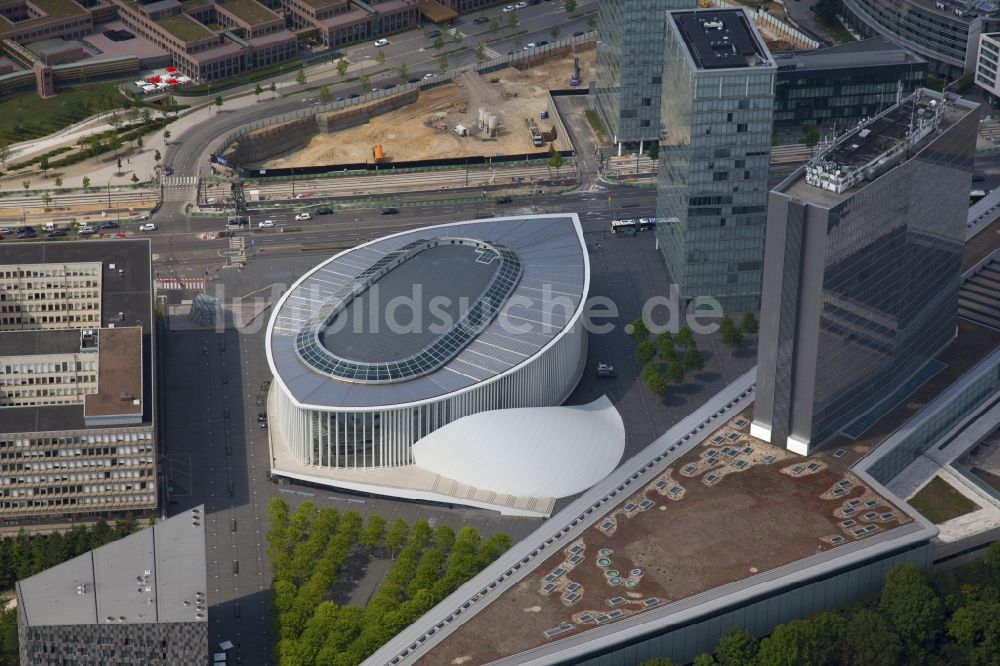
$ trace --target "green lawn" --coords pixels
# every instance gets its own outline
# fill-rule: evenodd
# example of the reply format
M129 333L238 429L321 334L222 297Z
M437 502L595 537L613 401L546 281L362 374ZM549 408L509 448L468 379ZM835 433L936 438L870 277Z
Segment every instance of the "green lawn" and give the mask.
M586 118L592 129L598 137L599 140L604 140L605 131L600 119L596 112L588 109L585 113Z
M277 19L278 15L263 5L253 0L227 0L219 6L252 25L257 25Z
M60 91L59 95L43 100L32 91L0 102L0 142L16 142L45 136L97 113L121 107L126 100L118 91L114 83L82 85Z
M971 512L980 508L980 507L960 493L948 483L937 476L925 486L908 503L926 518L937 525L951 519Z
M202 24L186 14L181 14L164 17L157 20L156 23L183 42L192 42L212 37L214 33L209 30Z

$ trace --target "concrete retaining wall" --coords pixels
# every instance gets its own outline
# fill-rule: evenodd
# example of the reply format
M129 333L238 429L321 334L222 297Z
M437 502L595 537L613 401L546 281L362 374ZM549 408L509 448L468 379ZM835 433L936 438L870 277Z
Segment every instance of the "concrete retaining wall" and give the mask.
M224 157L232 163L243 165L255 165L283 154L303 149L317 132L316 115L262 128L249 133L238 140L225 152Z
M318 114L316 118L317 129L321 132L333 132L368 123L370 119L416 102L420 92L417 88L389 97L381 98L364 105Z

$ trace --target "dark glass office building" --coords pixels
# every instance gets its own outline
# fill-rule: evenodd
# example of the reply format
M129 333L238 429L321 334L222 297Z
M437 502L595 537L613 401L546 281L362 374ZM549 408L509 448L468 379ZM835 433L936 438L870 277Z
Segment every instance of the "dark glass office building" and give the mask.
M623 144L640 143L658 140L660 128L659 112L663 63L663 42L667 9L695 9L697 0L600 0L598 4L596 92L596 109L612 141L618 144L619 155Z
M758 382L752 434L804 455L875 408L902 383L914 377L955 336L960 269L980 107L972 102L923 89L842 138L772 190L769 200L758 363Z
M727 312L758 310L765 228L776 65L744 9L704 10L669 12L665 43L663 91L660 107L662 129L657 186L657 242L671 281L678 286L681 301L685 307L700 297L715 298Z
M926 83L928 62L902 47L881 37L807 52L785 52L772 54L778 69L775 94L774 129L776 137L798 138L805 125L842 132L898 103Z

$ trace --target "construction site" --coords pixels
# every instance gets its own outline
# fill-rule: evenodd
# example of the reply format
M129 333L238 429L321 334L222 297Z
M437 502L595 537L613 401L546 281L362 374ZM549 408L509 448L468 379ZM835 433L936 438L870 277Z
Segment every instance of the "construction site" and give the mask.
M508 155L543 152L551 145L557 150L572 150L571 142L556 129L555 109L548 91L568 88L574 75L585 82L594 78L595 48L591 45L584 50L562 54L524 69L509 67L481 75L469 70L450 83L413 93L401 93L402 100L392 105L383 102L380 109L360 109L369 113L357 125L323 132L321 121L305 142L286 152L245 166L273 168L382 162L387 164L428 159ZM339 126L335 119L330 128Z

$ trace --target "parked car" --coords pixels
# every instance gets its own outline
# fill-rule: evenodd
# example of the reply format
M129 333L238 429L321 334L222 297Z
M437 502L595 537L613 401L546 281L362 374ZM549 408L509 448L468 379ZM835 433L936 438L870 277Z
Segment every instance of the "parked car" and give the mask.
M306 221L311 220L311 215L307 212L301 212L303 213L296 214L294 218L295 221Z
M496 204L500 205L507 204L511 204L513 200L511 196L501 196L496 199Z
M433 73L426 73L423 78L426 80L427 79L431 79L435 77L437 75Z
M101 229L114 229L119 228L119 224L114 221L107 221L99 225Z
M514 12L517 8L513 5L506 5L502 10L503 13L507 13Z
M397 214L400 211L394 207L384 207L380 209L380 214L383 215Z
M164 167L164 175L169 176L173 175L173 167L170 165L168 165Z
M316 210L317 215L329 215L334 213L334 210L330 207L322 207Z
M153 223L144 223L139 226L139 231L145 232L154 231L157 229L156 225Z
M259 222L257 226L259 229L268 228L273 228L275 225L275 221L271 219L266 219Z
M14 229L12 227L8 226L3 226L1 227L0 228L0 233L5 234L9 234L14 233Z
M29 230L18 231L16 235L17 239L22 239L33 238L37 236L37 234L33 228Z
M267 421L267 416L266 412L259 412L257 415L257 421L259 422L263 421Z
M479 16L481 17L477 17L474 21L474 24L479 25L489 23L489 18L485 16Z
M600 362L597 364L596 375L597 378L614 378L618 376L612 365L604 362Z
M397 85L393 83L392 83L385 85L383 89L386 90L390 90L396 87L397 87Z
M528 3L528 4L533 6L541 4L541 0L529 0Z
M519 9L527 8L528 4L527 2L522 0L522 1L516 3L515 6L518 10Z
M337 96L335 99L336 102L340 102L345 100L345 97L341 96Z
M548 44L550 43L546 40L541 40L536 43L536 46L540 47Z
M432 39L436 38L442 35L440 30L430 30L426 35L427 38Z
M354 99L360 97L360 94L358 93L353 93L349 94L349 96L350 99Z
M66 231L61 229L55 229L47 232L47 237L51 238L60 237L64 237L68 235Z
M375 41L374 44L375 47L380 48L386 46L390 43L388 39L382 38Z
M538 45L534 42L530 42L524 45L522 50L529 50L536 47Z
M98 231L95 227L88 225L83 225L78 230L78 235L84 236L88 235L92 235Z

